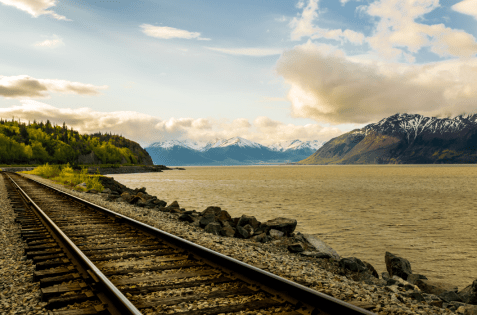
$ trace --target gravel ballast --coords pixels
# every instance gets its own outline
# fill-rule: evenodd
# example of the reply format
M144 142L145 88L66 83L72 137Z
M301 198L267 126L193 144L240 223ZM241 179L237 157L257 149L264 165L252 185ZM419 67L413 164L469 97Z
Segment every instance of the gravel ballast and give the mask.
M377 314L463 314L460 309L455 313L447 309L441 308L407 297L403 288L397 287L392 290L385 286L374 285L352 280L353 275L351 272L344 274L336 262L330 259L309 258L290 253L287 249L271 243L264 244L253 241L214 235L207 233L202 229L177 220L177 215L139 207L121 202L110 202L105 200L104 196L75 191L34 175L25 175L104 207L216 251L273 273L344 301L357 303L368 304L375 306L371 311ZM25 296L32 296L30 300L32 307L40 307L38 284L32 284L31 279L34 268L28 261L23 260L23 244L18 233L18 225L14 223L14 216L13 211L7 203L3 180L0 183L0 206L5 219L2 223L2 243L6 254L2 260L2 280L3 291L10 292L10 284L30 294L23 294L9 293L9 303L24 306L22 301ZM0 308L6 315L11 308ZM16 266L22 271L12 272ZM2 306L5 301L2 294Z
M25 244L20 235L20 225L15 222L15 215L7 197L7 193L3 177L0 175L0 277L0 314L48 314L47 310L42 307L47 303L42 303L40 299L40 287L39 282L33 282L33 272L35 268L30 259L27 260L24 254Z

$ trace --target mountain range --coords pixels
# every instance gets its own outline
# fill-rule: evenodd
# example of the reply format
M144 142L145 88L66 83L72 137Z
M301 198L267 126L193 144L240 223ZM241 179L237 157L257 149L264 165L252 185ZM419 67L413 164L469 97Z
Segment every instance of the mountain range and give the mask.
M356 129L332 139L327 142L309 157L299 162L299 164L423 164L446 163L477 163L477 114L471 115L461 115L454 118L443 118L427 117L416 114L395 114L376 123L368 125L360 129Z
M297 162L304 159L314 153L318 148L322 146L322 143L316 140L312 141L305 141L295 140L278 143L268 146L263 145L240 137L236 137L228 139L219 139L206 143L200 143L189 140L170 140L153 143L147 147L145 149L152 158L154 164L169 165L240 165L265 164L277 164L291 162Z

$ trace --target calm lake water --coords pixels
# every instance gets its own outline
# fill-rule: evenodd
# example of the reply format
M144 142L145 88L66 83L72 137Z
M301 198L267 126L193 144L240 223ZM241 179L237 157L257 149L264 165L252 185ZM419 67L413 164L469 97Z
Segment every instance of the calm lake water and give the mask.
M157 173L113 175L115 179L131 188L146 187L148 193L168 202L177 200L182 208L201 211L208 206L219 206L233 216L252 215L262 221L278 217L295 218L298 222L297 231L317 235L343 257L354 256L369 262L377 269L378 273L385 271L384 257L386 250L410 260L413 273L421 273L431 279L449 282L463 288L477 278L477 165L455 165L397 166L385 165L381 166L248 166L226 167L186 167L185 171L174 170Z

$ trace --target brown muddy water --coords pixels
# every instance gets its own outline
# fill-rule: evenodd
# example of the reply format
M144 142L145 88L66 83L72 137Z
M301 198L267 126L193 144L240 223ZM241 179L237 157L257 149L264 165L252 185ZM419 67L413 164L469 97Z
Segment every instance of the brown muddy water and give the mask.
M201 211L208 206L219 206L229 212L232 216L251 215L262 221L278 217L295 218L298 222L297 231L316 235L332 247L343 257L355 256L372 264L379 273L385 271L384 257L386 250L408 259L414 273L421 273L431 279L449 282L463 288L477 278L477 165L455 165L395 166L385 165L381 166L247 166L225 167L186 167L185 171L176 170L159 173L113 175L115 179L131 188L146 187L148 193L169 202L177 200L182 208Z

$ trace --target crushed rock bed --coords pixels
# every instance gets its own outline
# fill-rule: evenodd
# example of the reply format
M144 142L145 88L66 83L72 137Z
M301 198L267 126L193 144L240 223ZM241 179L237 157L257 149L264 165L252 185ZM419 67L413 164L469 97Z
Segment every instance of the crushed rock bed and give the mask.
M326 294L347 302L355 301L366 302L376 306L370 311L381 314L463 314L459 312L455 313L449 310L430 305L425 302L419 302L406 296L399 291L395 292L389 291L386 287L368 284L351 279L357 275L351 272L343 272L336 261L329 259L309 258L290 253L285 248L269 243L264 244L248 240L212 235L199 228L177 220L177 214L162 212L143 208L120 202L108 202L99 195L78 192L34 175L25 175L37 180L116 212L122 214L223 254L258 267ZM16 303L21 302L20 296ZM23 250L19 250L20 256Z
M30 259L27 260L24 254L25 244L20 235L20 225L14 221L16 216L7 198L7 193L3 177L0 176L0 280L0 314L48 314L47 310L43 307L46 303L42 303L40 297L40 287L39 282L33 282L33 274L35 267Z

